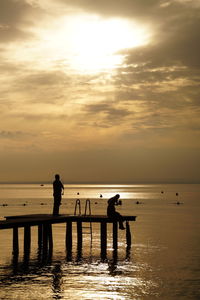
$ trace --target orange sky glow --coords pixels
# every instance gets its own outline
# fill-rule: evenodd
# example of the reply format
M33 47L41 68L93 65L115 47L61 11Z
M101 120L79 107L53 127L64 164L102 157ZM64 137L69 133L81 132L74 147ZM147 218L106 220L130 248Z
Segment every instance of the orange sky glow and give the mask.
M0 0L0 107L1 111L0 130L0 157L1 163L0 182L30 182L51 181L54 173L60 173L65 182L103 182L107 183L162 182L200 182L200 114L199 102L200 88L199 81L200 75L199 68L200 64L199 19L200 1L158 0L148 1L138 0L100 1L76 0L72 1L62 0Z

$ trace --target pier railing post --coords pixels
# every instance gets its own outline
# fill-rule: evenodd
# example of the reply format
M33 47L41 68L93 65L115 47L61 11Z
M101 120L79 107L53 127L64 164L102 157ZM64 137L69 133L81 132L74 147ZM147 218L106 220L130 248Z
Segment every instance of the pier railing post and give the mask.
M101 222L101 259L104 260L106 259L107 255L107 223L105 222Z

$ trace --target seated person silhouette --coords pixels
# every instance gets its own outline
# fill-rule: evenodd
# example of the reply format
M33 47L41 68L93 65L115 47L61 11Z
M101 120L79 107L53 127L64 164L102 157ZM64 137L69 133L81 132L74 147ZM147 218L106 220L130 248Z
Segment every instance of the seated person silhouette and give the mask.
M125 228L123 224L123 219L120 213L116 212L115 208L116 207L114 206L119 204L118 198L119 200L120 196L121 195L117 194L116 195L108 200L107 215L108 217L113 219L119 222L119 229L124 230Z

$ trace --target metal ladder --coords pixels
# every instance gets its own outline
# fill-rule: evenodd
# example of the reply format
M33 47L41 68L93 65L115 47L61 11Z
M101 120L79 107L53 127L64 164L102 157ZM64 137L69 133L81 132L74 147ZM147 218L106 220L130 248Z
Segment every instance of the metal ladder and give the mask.
M86 199L85 205L85 209L83 217L84 216L91 216L91 204L90 199ZM84 229L88 229L90 230L86 230L81 233L86 234L90 234L91 240L91 248L92 246L92 222L89 222L89 226L85 226L81 227ZM79 199L77 199L75 205L74 215L78 214L77 213L77 209L79 213L78 215L81 215L81 203Z

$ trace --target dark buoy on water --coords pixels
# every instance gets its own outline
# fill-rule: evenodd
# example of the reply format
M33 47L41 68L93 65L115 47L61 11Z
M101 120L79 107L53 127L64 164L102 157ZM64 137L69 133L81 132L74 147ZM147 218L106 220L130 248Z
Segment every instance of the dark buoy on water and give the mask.
M138 204L142 204L142 202L138 201L134 202L138 205Z

